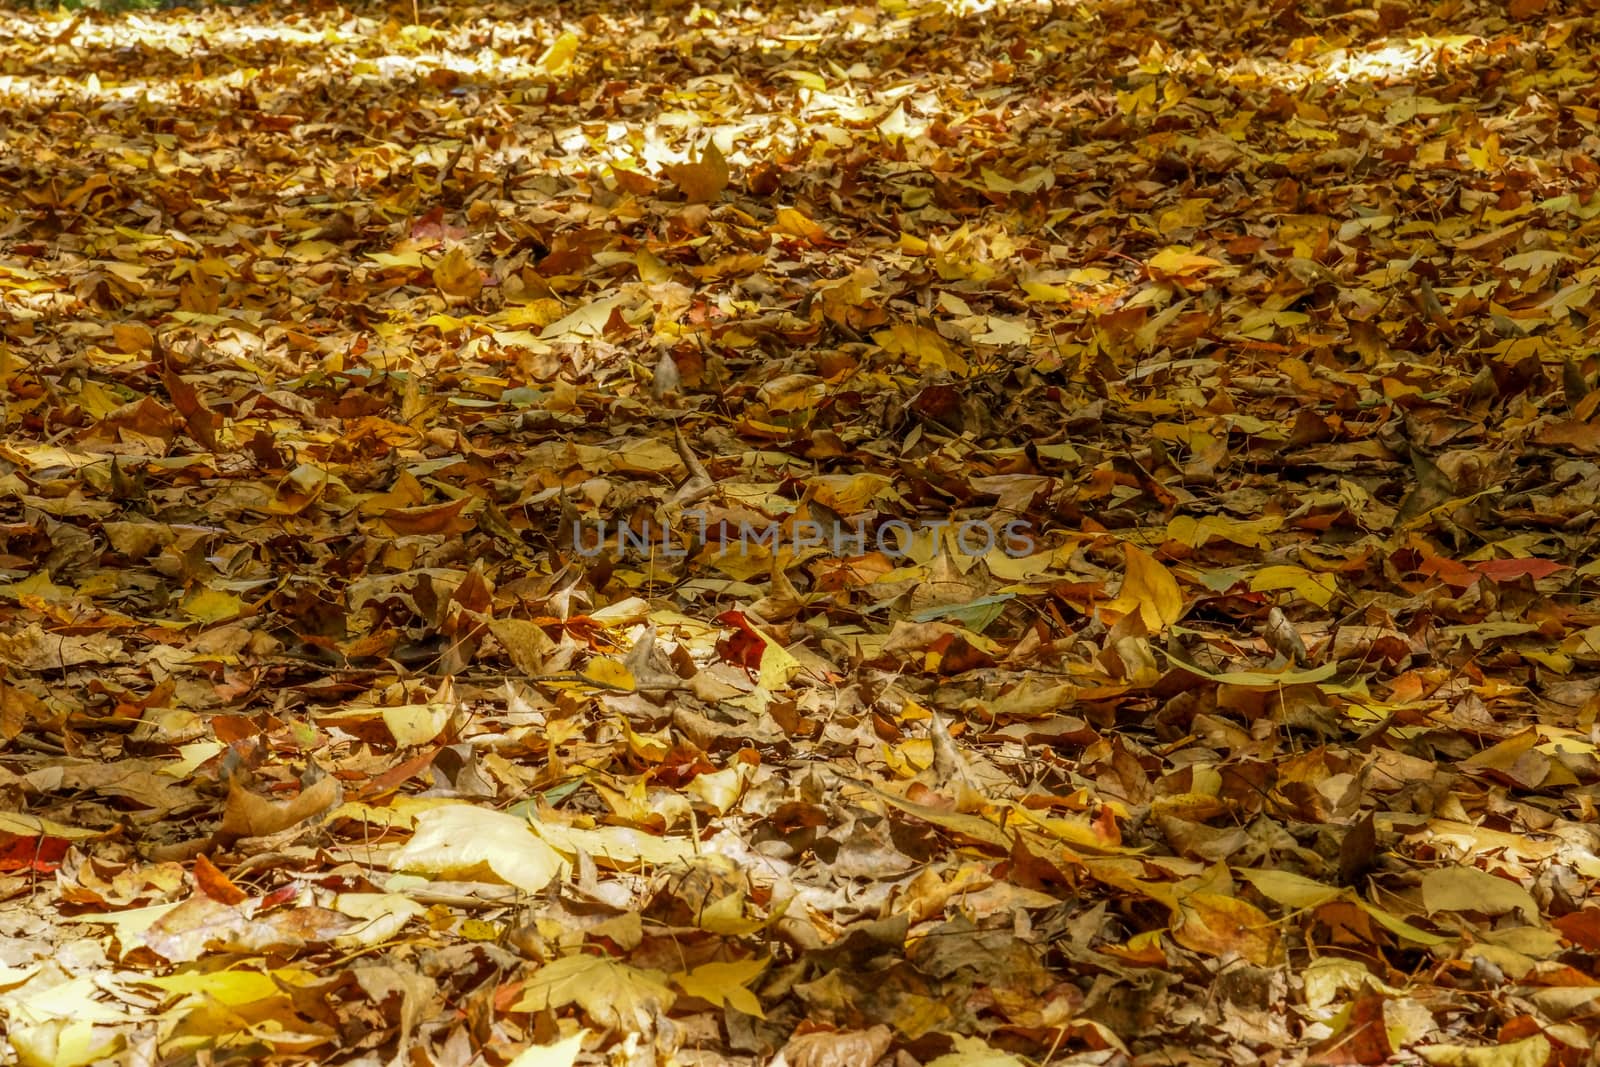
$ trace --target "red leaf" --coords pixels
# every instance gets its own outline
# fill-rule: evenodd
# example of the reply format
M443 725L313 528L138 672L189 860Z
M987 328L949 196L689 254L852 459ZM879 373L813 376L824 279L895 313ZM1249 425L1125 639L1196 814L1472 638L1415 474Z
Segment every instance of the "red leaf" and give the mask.
M68 839L51 837L0 835L0 872L8 872L28 870L40 873L51 873L58 869L70 845Z
M1551 924L1565 938L1581 948L1593 951L1600 951L1600 908L1586 908L1554 919Z
M1496 582L1508 582L1524 577L1543 578L1564 570L1570 569L1567 565L1539 558L1522 558L1516 559L1482 561L1472 564L1471 568Z
M734 633L718 641L717 652L728 662L749 670L758 670L767 643L765 638L752 626L741 612L729 610L717 616L717 622L734 627Z

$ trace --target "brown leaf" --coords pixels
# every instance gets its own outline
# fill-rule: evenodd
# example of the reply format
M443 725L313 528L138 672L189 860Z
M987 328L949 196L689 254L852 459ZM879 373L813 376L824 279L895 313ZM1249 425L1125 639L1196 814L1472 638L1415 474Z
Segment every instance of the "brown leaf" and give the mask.
M877 1025L867 1030L843 1031L820 1031L794 1036L784 1047L781 1054L794 1067L856 1067L877 1062L886 1054L893 1041L893 1033L888 1026Z
M183 418L187 428L196 441L209 450L217 449L216 431L223 419L207 407L193 384L178 374L168 371L163 374L163 383L176 409Z
M397 535L406 536L420 535L451 536L464 533L474 528L476 524L471 518L462 514L473 501L471 496L464 496L457 499L434 505L417 507L388 509L380 514L381 521Z
M1306 1062L1327 1067L1368 1067L1386 1062L1393 1052L1388 1040L1384 1016L1385 997L1377 994L1363 994L1355 1000L1343 1029L1322 1043Z
M707 142L698 159L685 163L668 166L665 171L691 203L708 203L718 199L729 183L730 171L727 163L714 138L710 138Z
M218 835L219 839L229 841L244 837L258 837L267 836L296 825L335 806L341 798L342 790L337 779L329 775L285 801L272 801L241 786L236 780L231 782Z

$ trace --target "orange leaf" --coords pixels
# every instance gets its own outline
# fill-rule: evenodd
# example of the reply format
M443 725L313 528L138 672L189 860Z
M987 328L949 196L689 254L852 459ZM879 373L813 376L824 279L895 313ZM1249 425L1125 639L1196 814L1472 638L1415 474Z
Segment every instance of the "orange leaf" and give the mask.
M224 904L235 905L243 902L249 895L235 884L203 854L196 856L193 873L197 886L204 895Z

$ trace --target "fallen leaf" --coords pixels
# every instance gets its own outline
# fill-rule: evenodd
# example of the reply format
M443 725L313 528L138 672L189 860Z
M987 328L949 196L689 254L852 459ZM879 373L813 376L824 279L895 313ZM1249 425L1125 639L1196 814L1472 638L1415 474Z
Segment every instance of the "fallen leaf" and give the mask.
M419 812L411 839L389 858L394 869L448 878L477 878L487 876L531 893L538 892L567 869L567 863L556 850L537 836L523 819L491 810L462 804L453 804Z

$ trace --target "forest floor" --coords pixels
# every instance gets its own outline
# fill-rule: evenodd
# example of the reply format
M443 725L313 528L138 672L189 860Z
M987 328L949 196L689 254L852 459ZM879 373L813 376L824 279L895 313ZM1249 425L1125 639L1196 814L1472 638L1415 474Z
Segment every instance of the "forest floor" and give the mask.
M1382 1064L1581 1067L1599 1034L1600 358L1600 20L1577 0L1178 3L637 5L578 3L333 8L321 2L143 13L6 14L0 43L0 1029L21 1064L757 1065Z

